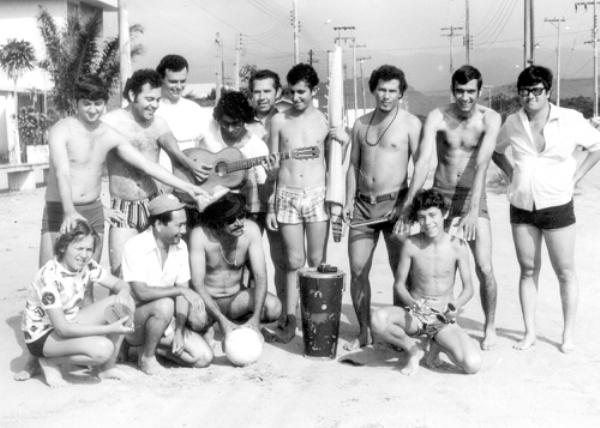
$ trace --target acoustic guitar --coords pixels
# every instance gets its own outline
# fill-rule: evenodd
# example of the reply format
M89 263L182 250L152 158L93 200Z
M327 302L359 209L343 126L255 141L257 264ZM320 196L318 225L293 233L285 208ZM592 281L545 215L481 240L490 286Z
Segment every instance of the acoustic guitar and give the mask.
M193 163L199 165L201 164L212 165L212 170L206 180L198 185L209 192L217 185L223 186L234 189L242 186L246 178L248 169L262 164L267 160L269 156L263 156L251 158L245 158L239 149L231 147L227 147L216 153L200 148L191 148L183 150L184 154L191 159ZM308 146L299 148L294 150L276 153L280 160L291 159L296 159L300 160L317 158L320 154L320 149L316 146ZM195 181L191 173L178 165L174 165L174 175L180 178L193 183Z

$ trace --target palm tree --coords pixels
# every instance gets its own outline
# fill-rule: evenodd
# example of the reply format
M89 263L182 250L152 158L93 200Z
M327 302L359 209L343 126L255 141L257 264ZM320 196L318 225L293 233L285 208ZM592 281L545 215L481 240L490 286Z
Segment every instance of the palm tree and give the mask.
M34 48L30 42L25 40L9 39L6 44L0 46L0 67L5 71L9 78L13 83L13 87L15 110L18 111L18 101L17 86L18 80L25 72L33 69L36 60ZM15 143L10 149L9 156L12 164L25 161L24 157L25 153L20 146L18 137L15 135L14 139Z
M41 6L37 19L46 49L46 58L39 65L49 72L54 83L53 99L56 109L63 115L73 114L74 110L74 82L83 74L97 74L110 88L112 93L118 89L119 67L118 37L113 37L102 41L102 16L100 11L84 22L77 18L69 18L66 29L59 29L51 15ZM134 39L144 31L140 25L134 25L130 27L131 38ZM132 58L141 54L143 49L141 45L136 43L132 45L131 52Z

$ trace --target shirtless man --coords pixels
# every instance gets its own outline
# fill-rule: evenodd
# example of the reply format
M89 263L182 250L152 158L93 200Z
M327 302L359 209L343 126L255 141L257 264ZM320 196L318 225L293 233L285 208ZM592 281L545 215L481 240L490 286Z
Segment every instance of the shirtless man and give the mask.
M497 293L497 285L493 274L491 249L492 245L490 219L487 207L485 184L486 172L494 150L501 123L500 115L491 109L477 104L482 84L481 73L475 68L466 64L454 72L451 87L455 102L430 112L424 125L422 138L412 180L403 211L408 211L414 195L424 185L436 148L438 161L435 173L433 187L443 194L449 207L449 215L445 226L456 228L468 242L474 257L476 272L480 285L480 297L485 318L484 335L481 346L484 351L492 348L496 343L495 316ZM400 228L402 219L396 224Z
M148 69L135 71L125 85L123 96L130 102L126 108L114 110L106 114L102 120L108 127L129 141L147 161L158 162L160 148L165 150L170 157L172 162L180 165L191 172L197 180L204 181L210 169L205 165L195 166L181 151L165 120L154 115L161 95L162 80L156 71ZM111 153L108 159L109 186L111 197L111 208L121 212L120 220L112 223L109 234L109 254L111 269L116 276L120 270L123 246L127 240L145 229L148 224L148 201L158 193L157 185L149 176L126 163Z
M281 161L277 177L277 185L275 200L275 211L267 214L267 229L280 231L286 256L286 280L284 294L278 296L283 302L283 311L276 334L266 339L286 343L292 340L295 335L298 298L297 277L298 270L304 266L306 259L311 267L317 266L325 260L328 231L328 215L325 205L325 185L326 166L324 158L324 149L329 130L326 118L313 104L313 99L319 79L313 68L306 64L297 64L289 71L287 78L292 97L293 106L285 112L276 114L271 121L270 149L272 153L297 149L306 146L317 146L320 150L320 155L314 159L302 160L290 159Z
M409 158L416 153L421 127L419 119L401 108L398 103L402 98L407 86L404 74L400 69L390 65L384 65L373 71L369 81L369 86L377 104L374 111L361 117L355 122L352 132L352 145L350 163L346 179L346 198L344 217L346 221L360 221L388 217L388 221L374 225L351 228L349 233L348 246L351 274L351 295L360 330L358 338L345 348L352 349L364 346L372 342L369 324L370 317L371 291L369 279L373 255L381 232L383 233L391 269L395 272L399 258L401 245L392 232L395 217L399 214L398 207L403 201L407 191L407 175Z
M100 201L101 180L108 153L114 148L114 158L120 157L120 162L125 162L149 175L189 193L204 193L201 189L179 180L158 165L140 156L136 148L120 135L112 131L101 122L100 117L104 113L108 96L108 90L100 78L91 75L83 77L75 83L76 89L76 114L61 120L52 127L49 135L50 167L42 225L39 261L41 267L52 257L54 243L59 233L69 231L79 218L86 220L100 236L99 243L94 257L98 261L102 252L102 240L104 228L104 216L103 207Z
M281 313L281 304L277 297L267 292L266 267L260 230L254 222L245 219L246 208L243 196L232 192L207 207L201 216L203 221L192 232L190 238L190 257L192 286L202 298L206 307L207 317L190 319L192 328L199 332L205 332L217 321L225 336L238 326L235 322L244 322L249 315L245 325L258 331L260 322L272 322L278 319ZM255 288L242 288L243 269L248 262L254 278Z
M481 366L481 355L475 343L456 322L457 314L472 297L473 291L469 262L469 251L465 241L445 233L444 220L448 213L448 207L442 194L436 190L430 189L421 192L415 196L409 217L420 224L421 230L419 234L408 237L404 244L395 278L394 287L400 298L402 306L391 306L378 309L373 313L371 324L375 335L407 352L409 357L406 366L400 371L407 376L415 373L424 354L418 338L424 335L431 340L431 347L426 363L431 366L440 366L438 356L440 351L444 351L452 362L469 374L477 373ZM458 297L454 298L454 286L457 269L462 279L462 289Z

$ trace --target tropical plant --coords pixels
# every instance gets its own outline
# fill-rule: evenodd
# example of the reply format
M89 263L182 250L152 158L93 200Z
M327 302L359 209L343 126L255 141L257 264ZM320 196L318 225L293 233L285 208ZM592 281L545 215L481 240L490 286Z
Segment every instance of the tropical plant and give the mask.
M53 95L55 108L63 115L73 114L74 110L74 82L83 74L97 74L109 87L112 94L118 89L119 73L119 45L118 36L102 40L102 16L100 11L85 21L76 17L70 17L65 29L59 29L55 21L45 8L41 7L38 16L38 25L43 38L46 50L46 58L40 62L40 66L49 72L54 83ZM141 54L143 50L141 44L135 43L135 39L144 31L140 25L134 25L129 28L132 42L131 53L132 58Z
M6 44L0 46L0 67L5 71L9 78L13 82L15 94L18 80L25 72L33 69L36 61L35 52L31 43L25 40L9 39Z
M16 104L18 99L17 88L18 79L26 72L33 69L36 61L34 48L30 42L25 40L9 39L6 44L0 46L0 67L5 71L9 78L13 83L14 99ZM10 157L12 162L25 161L25 152L22 146L19 146L18 141L10 150Z

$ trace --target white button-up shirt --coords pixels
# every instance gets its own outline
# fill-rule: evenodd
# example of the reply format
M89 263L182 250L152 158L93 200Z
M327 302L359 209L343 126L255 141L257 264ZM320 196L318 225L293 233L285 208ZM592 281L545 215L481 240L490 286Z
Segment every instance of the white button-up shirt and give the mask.
M186 284L190 279L190 272L188 252L186 244L182 239L178 244L170 245L166 259L163 266L160 251L157 246L156 240L152 232L151 226L147 230L129 239L125 245L122 260L122 268L123 280L129 282L142 282L152 287L171 287L177 284Z
M513 157L513 174L508 193L510 203L514 206L526 210L540 209L567 204L573 198L574 178L576 169L575 148L580 146L590 151L600 150L600 133L578 112L572 109L560 108L550 103L549 117L542 130L546 145L540 153L535 145L529 121L523 109L509 116L502 127L497 140L496 152L503 153L510 144Z

